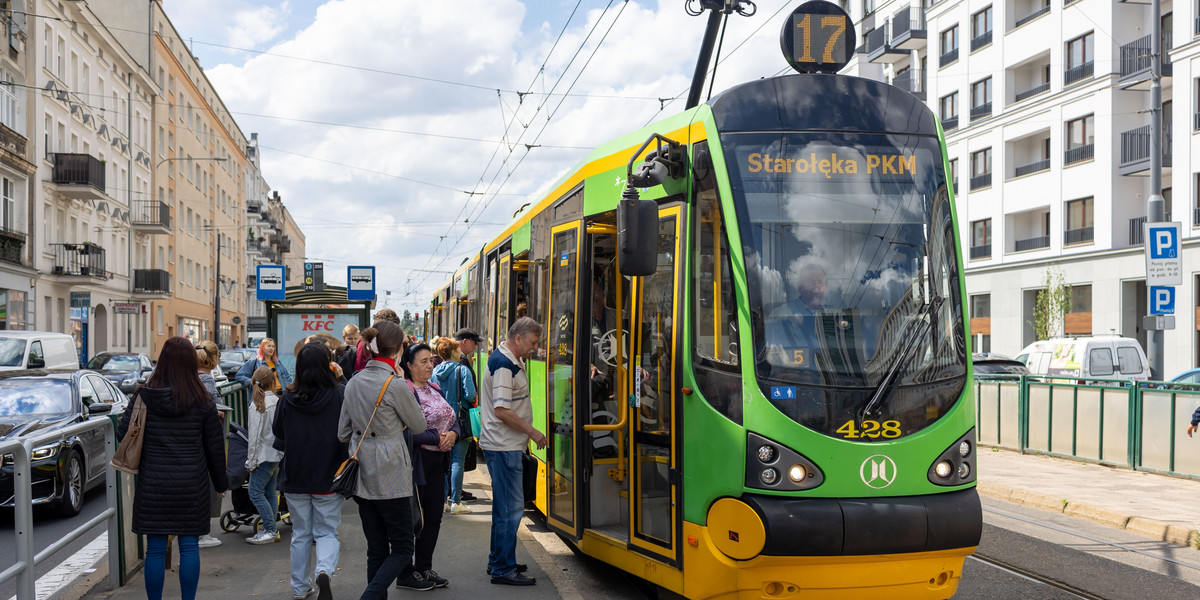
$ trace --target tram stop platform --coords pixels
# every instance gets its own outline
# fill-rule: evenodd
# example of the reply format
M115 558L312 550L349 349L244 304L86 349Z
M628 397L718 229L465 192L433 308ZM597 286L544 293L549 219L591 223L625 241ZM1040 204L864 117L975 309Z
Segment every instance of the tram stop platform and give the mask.
M1200 547L1200 481L1142 472L983 446L979 448L978 462L980 495L1086 519L1153 539ZM490 525L490 484L485 467L467 474L465 487L479 498L471 504L473 514L445 515L433 567L451 582L449 588L457 596L521 600L643 597L633 579L597 561L576 555L538 520L526 516L518 537L518 560L529 564L529 574L538 578L536 586L519 588L492 584L485 573ZM286 600L293 598L289 584L289 528L282 524L283 542L255 547L242 540L251 533L245 527L233 534L221 532L214 522L214 534L224 541L222 546L201 550L202 571L198 598L256 598ZM342 551L338 569L333 578L334 596L340 598L357 597L365 586L365 544L355 503L346 502L340 527ZM146 597L140 571L124 586L113 590L105 576L107 569L100 566L57 597L68 600L91 599L134 600ZM176 572L167 573L165 597L179 596Z

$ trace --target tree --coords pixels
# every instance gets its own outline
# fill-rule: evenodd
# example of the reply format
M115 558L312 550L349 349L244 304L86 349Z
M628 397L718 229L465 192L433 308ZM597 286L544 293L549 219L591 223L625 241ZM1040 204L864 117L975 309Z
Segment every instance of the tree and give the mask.
M410 310L404 310L401 320L401 327L408 335L417 335L418 329L412 314Z
M1065 320L1065 314L1069 311L1071 304L1071 286L1065 284L1062 270L1055 265L1047 268L1043 278L1044 289L1038 292L1031 324L1034 328L1036 340L1044 340L1063 335Z

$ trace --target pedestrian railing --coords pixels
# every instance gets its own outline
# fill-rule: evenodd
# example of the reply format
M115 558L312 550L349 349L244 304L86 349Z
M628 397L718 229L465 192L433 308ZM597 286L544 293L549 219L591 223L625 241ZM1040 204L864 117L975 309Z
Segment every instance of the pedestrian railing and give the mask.
M1044 454L1157 473L1200 479L1200 438L1188 438L1184 433L1193 411L1200 405L1200 385L1105 379L1083 381L1035 376L995 375L977 375L975 379L978 443L1027 453Z
M0 455L12 454L14 497L14 523L16 550L16 561L14 565L0 573L0 583L16 577L16 600L33 600L37 597L35 566L81 537L97 525L108 522L109 578L114 587L120 584L120 563L114 559L120 552L120 528L117 507L117 479L111 466L106 467L107 508L99 514L65 535L50 546L35 554L33 527L32 471L30 458L33 448L98 429L103 431L105 442L105 464L109 464L115 449L114 420L110 418L95 418L55 431L0 443Z
M232 381L219 387L218 391L221 397L221 401L232 408L230 421L245 427L248 425L248 406L251 400L250 393L250 389L239 382Z

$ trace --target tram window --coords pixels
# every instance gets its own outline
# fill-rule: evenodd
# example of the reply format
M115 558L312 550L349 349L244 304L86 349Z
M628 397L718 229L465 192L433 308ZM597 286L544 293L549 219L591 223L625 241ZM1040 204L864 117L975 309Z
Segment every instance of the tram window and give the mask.
M710 167L695 184L697 213L696 218L697 259L695 263L695 272L697 307L696 351L699 356L715 362L718 367L736 368L739 363L736 318L736 307L734 298L729 246L724 227L713 171ZM706 148L707 143L697 144L697 154L707 155L699 151L702 145Z

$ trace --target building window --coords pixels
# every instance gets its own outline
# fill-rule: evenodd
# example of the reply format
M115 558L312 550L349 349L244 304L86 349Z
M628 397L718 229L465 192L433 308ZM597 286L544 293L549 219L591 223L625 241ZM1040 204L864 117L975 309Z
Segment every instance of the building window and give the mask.
M1092 311L1091 304L1092 294L1091 285L1077 285L1070 286L1071 304L1064 320L1064 334L1069 335L1092 335Z
M992 6L988 7L972 15L971 20L971 50L973 51L991 44L992 40L993 20Z
M944 66L958 60L958 25L955 25L940 33L940 46L941 50L940 61L940 66Z
M991 254L991 219L984 219L972 222L970 255L970 259L975 259L990 258Z
M982 150L971 153L971 191L991 186L991 159L992 153L991 148Z
M972 100L971 117L972 121L985 117L990 116L992 111L992 78L988 77L984 79L976 82L971 85L971 102Z
M990 294L979 294L970 296L969 300L970 326L972 339L975 344L974 351L986 353L990 351Z
M948 176L952 184L953 188L957 193L958 185L958 158L948 160L949 168Z
M1095 132L1094 115L1089 115L1068 121L1066 129L1067 148L1063 162L1068 165L1091 159L1094 154L1094 138Z
M1094 201L1092 197L1066 202L1066 228L1063 245L1092 243L1094 236Z
M1094 36L1091 32L1067 42L1066 71L1064 77L1064 84L1067 85L1092 76L1093 72L1094 50Z

